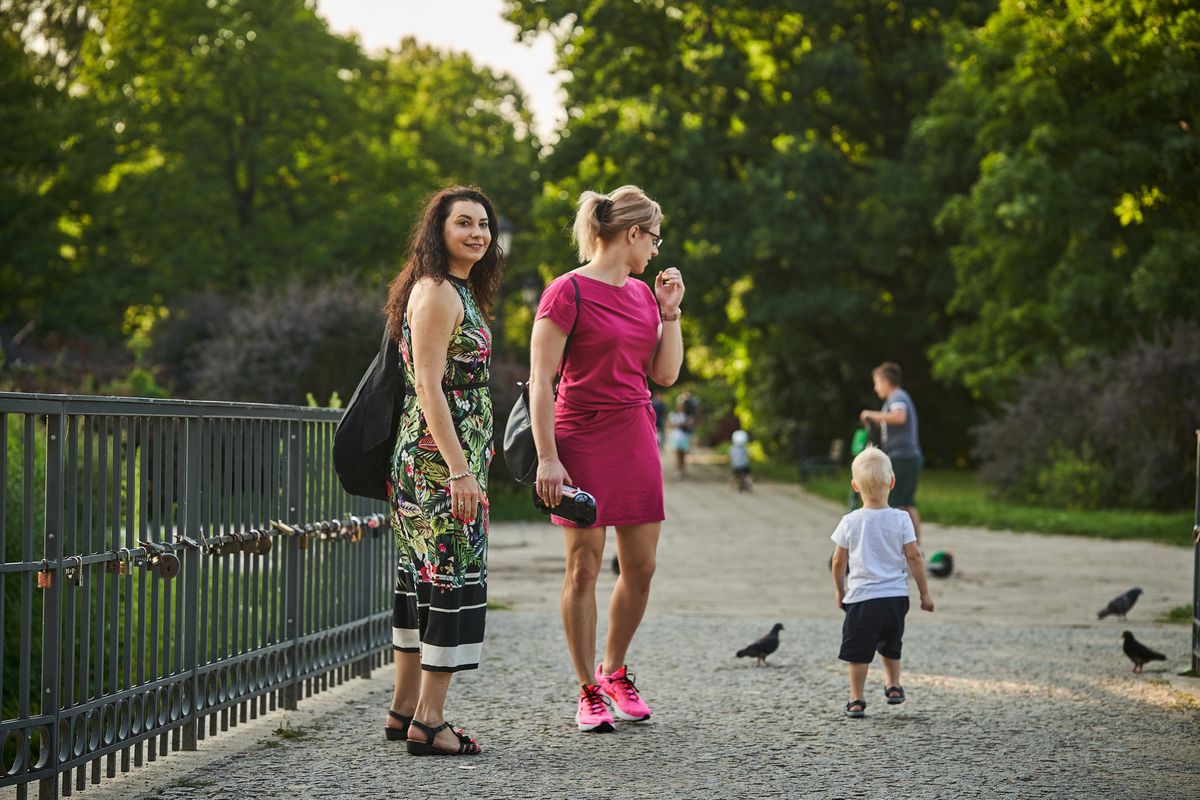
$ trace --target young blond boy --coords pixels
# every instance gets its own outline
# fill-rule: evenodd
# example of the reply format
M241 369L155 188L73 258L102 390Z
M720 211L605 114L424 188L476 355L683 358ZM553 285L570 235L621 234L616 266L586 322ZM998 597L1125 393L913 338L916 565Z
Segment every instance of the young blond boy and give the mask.
M923 560L910 516L903 510L888 507L888 495L896 481L888 455L870 445L852 461L852 488L861 495L864 506L844 516L831 537L836 546L831 566L837 606L846 612L839 659L848 662L850 693L844 712L850 717L865 717L865 680L876 650L880 653L885 673L885 697L888 704L901 704L906 698L900 682L902 636L909 603L908 574L914 577L919 591L921 608L932 613L934 606L928 587Z

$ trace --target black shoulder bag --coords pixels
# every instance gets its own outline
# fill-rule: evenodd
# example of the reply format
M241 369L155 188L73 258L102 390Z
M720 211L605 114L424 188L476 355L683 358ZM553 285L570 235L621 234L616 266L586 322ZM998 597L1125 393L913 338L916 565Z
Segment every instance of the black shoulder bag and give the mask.
M386 323L380 350L360 381L335 430L333 446L334 468L341 484L349 494L386 501L391 458L398 434L406 389L405 374L401 365L398 348L391 339Z
M509 414L502 445L504 459L510 473L518 483L529 485L535 484L538 461L537 452L532 430L529 408L528 383L520 384L521 392ZM578 283L575 277L571 275L570 279L574 287L574 295L576 310L576 316L565 343L561 362L553 384L555 398L580 313L580 292Z

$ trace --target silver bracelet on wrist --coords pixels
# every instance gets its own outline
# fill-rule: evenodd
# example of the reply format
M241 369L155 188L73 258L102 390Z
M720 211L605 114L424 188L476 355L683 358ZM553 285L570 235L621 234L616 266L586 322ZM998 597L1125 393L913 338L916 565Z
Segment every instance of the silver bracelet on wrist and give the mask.
M449 475L448 482L452 482L471 476L472 472L468 469L459 473Z
M660 319L665 322L676 321L680 319L682 314L681 310L677 309L674 314L669 314L663 313L660 309Z

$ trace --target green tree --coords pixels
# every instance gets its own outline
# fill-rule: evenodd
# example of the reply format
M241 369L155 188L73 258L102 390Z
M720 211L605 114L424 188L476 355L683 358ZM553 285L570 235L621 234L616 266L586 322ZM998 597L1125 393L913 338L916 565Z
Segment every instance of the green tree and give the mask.
M580 190L637 182L664 204L667 241L659 261L684 267L688 288L689 366L698 377L728 381L736 390L739 412L758 436L782 446L806 429L811 442L845 433L869 395L869 369L886 358L901 361L907 367L907 384L945 419L959 419L929 433L950 432L933 449L951 453L963 450L963 396L931 385L924 351L942 336L943 305L952 290L950 271L930 221L942 198L925 190L907 156L910 125L949 73L943 46L946 30L982 22L991 6L987 3L789 2L651 4L622 0L596 0L586 3L510 1L508 17L528 31L551 30L559 37L560 66L568 71L568 122L545 168L548 180L539 209L541 232L555 242L542 252L543 271L557 274L573 261L562 231Z
M1200 306L1200 146L1196 99L1200 94L1200 6L1177 1L1048 3L1005 1L984 27L961 40L954 59L955 75L933 101L916 134L930 160L950 156L971 166L972 180L948 198L938 222L953 244L951 255L956 278L952 309L959 324L932 352L938 374L996 402L1009 394L1014 378L1045 368L1123 351L1135 338L1149 336L1173 320L1197 319Z

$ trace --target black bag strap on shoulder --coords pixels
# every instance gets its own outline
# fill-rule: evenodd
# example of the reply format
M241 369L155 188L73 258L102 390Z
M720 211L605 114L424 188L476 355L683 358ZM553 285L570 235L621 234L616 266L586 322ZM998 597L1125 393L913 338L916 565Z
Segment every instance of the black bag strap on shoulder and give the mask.
M566 340L559 367L554 380L553 389L553 393L557 398L557 391L559 382L565 369L565 365L576 328L579 319L581 306L580 293L579 285L574 275L570 275L570 280L574 288L574 298L576 314Z

